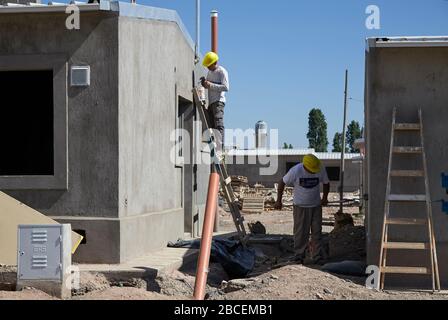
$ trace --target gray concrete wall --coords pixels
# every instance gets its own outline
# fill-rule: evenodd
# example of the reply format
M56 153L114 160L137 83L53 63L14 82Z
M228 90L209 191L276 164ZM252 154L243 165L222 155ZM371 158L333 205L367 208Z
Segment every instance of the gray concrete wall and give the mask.
M80 246L74 257L75 262L102 263L120 263L165 247L167 243L184 237L186 212L193 223L187 231L198 235L202 224L206 193L202 194L203 188L207 189L208 166L177 166L169 159L175 143L169 137L175 127L177 102L179 97L192 101L193 69L201 76L205 70L194 66L194 52L176 23L121 17L107 12L81 13L81 31L70 31L65 28L66 14L2 14L0 21L0 57L29 55L31 61L34 55L65 56L67 70L72 65L91 65L91 86L84 88L68 87L66 94L67 122L68 188L64 190L50 190L27 188L24 181L21 190L5 190L8 194L63 223L72 223L72 229L86 231L87 243ZM197 116L191 104L188 130L194 130L192 122ZM192 143L200 153L197 141Z
M66 56L67 65L86 64L91 65L92 79L91 87L85 88L76 88L68 87L67 95L68 133L69 140L68 149L68 190L63 191L39 190L13 191L9 190L9 194L46 214L57 216L78 216L117 217L118 181L118 136L117 132L118 118L117 108L118 102L118 71L116 67L118 56L117 17L95 13L82 13L82 32L65 29L66 14L3 14L0 20L0 56L29 55L31 61L33 55L49 56L58 53Z
M120 76L119 103L119 168L119 214L122 221L121 235L122 239L121 254L124 259L131 258L151 249L163 247L170 241L175 241L184 236L184 218L190 219L195 211L193 181L193 167L191 163L179 167L171 160L176 144L171 139L176 123L177 111L180 96L187 105L185 128L193 138L193 122L195 118L192 102L194 59L194 52L175 23L120 17L119 28L119 72ZM194 142L190 140L188 149L192 150Z
M278 168L274 174L266 175L260 175L260 169L267 166L264 166L252 156L248 158L247 156L245 157L228 157L227 162L229 175L244 176L248 177L250 186L259 183L267 187L271 188L282 179L287 172L287 163L298 163L302 161L303 157L291 156L279 156L276 161L274 157L270 157L272 165L277 164ZM360 180L360 169L359 165L348 159L346 163L345 182L345 186L344 190L347 192L351 192L359 190ZM340 160L323 160L323 165L327 167L340 167ZM339 181L331 181L330 184L332 192L337 192L339 185ZM266 160L262 159L263 163Z
M118 22L118 16L107 13L81 13L81 31L70 31L65 28L66 14L2 14L0 21L0 56L18 56L29 55L29 60L34 62L33 55L48 56L48 60L56 54L66 56L66 65L88 64L91 68L91 86L84 88L67 87L66 97L67 121L68 190L46 190L42 189L16 190L4 190L10 195L38 210L63 222L72 223L72 229L82 229L87 231L88 244L81 246L74 258L79 261L98 262L116 262L119 257L116 251L119 243L118 202ZM20 189L28 189L25 185Z
M446 192L441 186L441 172L447 172L448 138L446 134L446 122L448 118L448 92L446 88L448 81L448 47L432 48L374 48L367 54L366 65L366 107L365 111L367 143L367 191L369 198L367 209L368 241L368 259L370 264L378 265L384 208L391 129L392 110L395 105L398 109L397 122L414 122L418 120L417 111L419 107L423 109L424 130L431 197L435 201L446 197ZM446 289L448 282L448 216L442 212L440 203L434 203L433 213L442 281ZM425 253L405 252L389 254L388 260L391 264L404 265L425 266ZM423 180L411 179L394 179L392 193L419 194L424 192ZM417 228L401 227L390 231L397 235L396 240L421 241L427 239L426 228ZM425 205L416 204L406 206L392 207L392 213L402 217L424 217ZM410 157L400 156L394 158L393 169L422 169L421 157L416 156ZM408 285L422 285L428 287L430 283L427 277L389 276L393 283L403 282ZM418 145L420 140L415 136L407 138L401 134L397 136L397 145Z

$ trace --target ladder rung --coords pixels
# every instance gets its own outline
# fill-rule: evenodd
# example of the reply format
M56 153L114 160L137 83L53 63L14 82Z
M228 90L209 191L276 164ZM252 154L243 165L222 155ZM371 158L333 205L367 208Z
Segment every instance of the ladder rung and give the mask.
M391 171L391 176L396 177L424 177L424 171L420 170L393 170L395 171Z
M382 273L395 274L413 274L430 275L431 273L429 269L424 267L382 267L381 270Z
M421 128L420 124L416 123L398 123L400 124L395 124L395 130L400 131L420 131L421 129Z
M386 220L386 223L390 225L426 225L427 223L427 221L423 219L419 219L403 218L390 218Z
M394 153L399 154L418 154L422 153L423 150L422 147L394 147L393 150Z
M430 248L429 243L420 243L400 242L386 242L388 243L384 243L384 248L387 249L393 249L402 250L400 249L407 250L429 250Z
M426 202L426 196L424 195L389 195L388 200L394 202Z

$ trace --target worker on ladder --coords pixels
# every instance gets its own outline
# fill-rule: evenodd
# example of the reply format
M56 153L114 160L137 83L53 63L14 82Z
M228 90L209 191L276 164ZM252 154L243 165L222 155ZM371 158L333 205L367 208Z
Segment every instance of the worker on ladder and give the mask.
M279 183L277 201L275 205L276 209L281 210L283 193L286 186L294 187L294 207L293 211L294 229L294 249L295 253L294 260L299 264L304 263L306 249L309 242L310 228L311 230L311 238L314 245L312 252L312 260L314 264L323 264L324 260L322 254L321 240L322 232L322 206L328 205L328 197L330 189L330 183L326 171L323 167L320 160L315 156L310 154L305 156L302 163L293 167ZM323 198L320 197L320 184L323 183Z
M224 134L225 130L224 121L224 112L226 101L225 93L229 91L229 79L227 70L223 67L218 65L219 58L217 54L213 52L208 52L203 59L203 66L209 69L209 71L206 78L202 78L202 86L208 90L209 104L208 111L208 115L210 128L215 129L215 134L217 146L216 154L221 161L223 160L224 140Z

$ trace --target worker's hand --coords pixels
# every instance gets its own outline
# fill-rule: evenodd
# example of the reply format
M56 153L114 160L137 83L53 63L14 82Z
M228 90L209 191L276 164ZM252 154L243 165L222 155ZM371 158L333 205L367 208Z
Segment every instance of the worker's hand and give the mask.
M274 206L274 209L277 210L282 210L282 206L283 207L281 200L280 202L278 201L277 201Z
M202 85L203 85L204 88L209 89L210 87L210 82L206 80L205 80Z
M322 199L321 202L321 206L327 206L329 203L328 199Z

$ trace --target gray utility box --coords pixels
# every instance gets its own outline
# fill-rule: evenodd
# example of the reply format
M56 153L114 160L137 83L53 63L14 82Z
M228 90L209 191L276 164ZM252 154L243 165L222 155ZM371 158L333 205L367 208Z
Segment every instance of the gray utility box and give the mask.
M18 257L17 262L18 266L17 283L18 290L27 286L36 288L55 296L63 298L70 296L71 290L71 284L68 278L71 273L71 225L67 224L63 225L19 225L18 230Z

